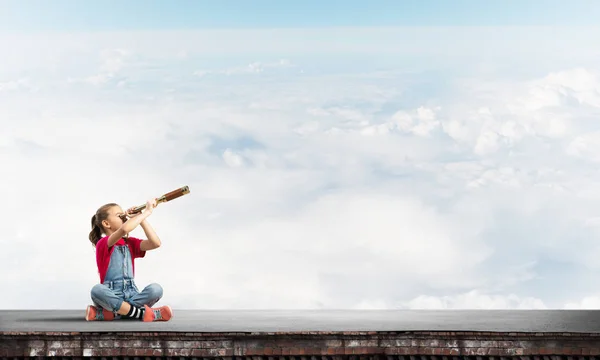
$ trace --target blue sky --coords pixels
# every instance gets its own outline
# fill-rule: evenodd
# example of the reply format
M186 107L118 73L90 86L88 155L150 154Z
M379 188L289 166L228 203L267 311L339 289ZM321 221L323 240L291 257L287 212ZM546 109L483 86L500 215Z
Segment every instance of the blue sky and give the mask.
M231 2L143 2L95 1L92 8L84 8L81 1L0 2L0 27L11 34L0 33L0 175L7 190L0 213L0 288L19 289L0 299L0 308L85 308L90 302L89 291L98 280L94 250L87 239L91 215L104 203L114 201L127 208L186 184L192 194L157 208L149 220L162 238L163 246L136 263L136 280L140 286L157 281L166 290L162 303L181 308L599 308L600 292L588 284L600 282L600 193L598 189L600 156L600 54L597 49L598 28L570 26L590 24L599 7L591 2L496 2L490 10L488 2L399 2L328 2L325 10L313 2L240 2L231 10ZM506 26L545 24L568 25L554 28ZM57 294L43 303L39 294ZM453 26L463 25L492 25L476 28ZM417 28L388 25L422 25ZM139 228L131 235L144 236Z
M178 0L174 1L144 0L121 1L117 0L97 1L59 0L54 1L34 0L0 0L0 29L4 31L86 31L140 29L242 28L360 26L427 26L482 25L491 26L514 25L594 25L600 17L600 3L592 0L561 1L557 0L517 0L495 1L461 0L450 1L438 0L328 0L285 1L267 0L239 1L225 0Z

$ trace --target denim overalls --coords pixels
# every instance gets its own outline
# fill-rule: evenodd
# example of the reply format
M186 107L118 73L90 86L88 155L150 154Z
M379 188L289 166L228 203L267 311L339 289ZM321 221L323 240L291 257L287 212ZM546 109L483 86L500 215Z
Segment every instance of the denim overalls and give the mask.
M134 281L131 254L127 245L117 245L115 244L103 284L96 284L91 291L91 297L94 305L116 313L120 308L124 300L134 306L142 308L146 305L151 307L160 300L163 294L163 288L158 284L154 283L145 287L140 293Z

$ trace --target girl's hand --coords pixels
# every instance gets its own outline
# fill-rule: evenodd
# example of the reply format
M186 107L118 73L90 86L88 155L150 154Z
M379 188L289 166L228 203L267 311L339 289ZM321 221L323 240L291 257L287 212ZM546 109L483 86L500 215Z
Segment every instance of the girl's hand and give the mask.
M126 211L128 217L131 218L144 214L146 214L146 216L149 216L157 205L156 199L152 198L154 199L151 199L146 202L146 206L144 210L136 213L132 213L133 209L134 210L135 206L130 208Z
M133 212L135 206L130 208L126 211L126 216L129 218L133 218L142 214L142 212L141 211L134 213Z
M155 198L151 198L153 199L149 199L146 204L146 208L144 209L144 213L148 213L149 216L157 205L157 203Z

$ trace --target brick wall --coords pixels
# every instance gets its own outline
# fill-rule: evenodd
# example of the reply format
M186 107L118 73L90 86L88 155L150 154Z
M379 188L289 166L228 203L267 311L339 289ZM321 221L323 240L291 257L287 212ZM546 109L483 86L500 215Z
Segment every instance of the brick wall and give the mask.
M389 360L407 358L411 355L426 355L428 359L451 360L455 357L471 356L478 360L507 357L549 356L566 356L575 360L585 356L600 356L600 334L554 333L428 332L340 332L264 333L131 333L6 333L0 333L0 358L40 356L87 357L190 357L217 358L226 360L245 357L249 360L278 360L282 358L294 360L315 360L314 356L323 359L370 359L382 357Z

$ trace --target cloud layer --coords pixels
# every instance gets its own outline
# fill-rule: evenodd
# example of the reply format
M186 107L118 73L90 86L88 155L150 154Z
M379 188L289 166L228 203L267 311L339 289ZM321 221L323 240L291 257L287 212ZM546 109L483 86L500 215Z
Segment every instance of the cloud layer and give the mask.
M600 82L597 53L578 45L599 31L566 29L549 36L537 29L491 29L477 31L470 29L350 29L310 30L302 37L298 31L231 31L5 36L3 41L14 50L0 62L0 157L5 185L0 260L0 287L15 289L0 301L0 308L83 308L90 302L89 291L98 280L94 251L87 239L90 217L101 204L116 201L126 208L187 184L192 194L159 207L149 220L163 240L163 246L136 263L138 285L159 282L165 289L164 303L181 308L592 308L600 295L587 285L598 281L600 213L598 209Z

